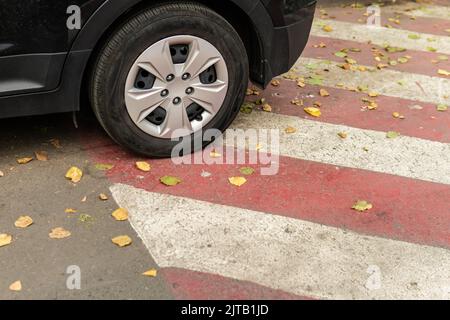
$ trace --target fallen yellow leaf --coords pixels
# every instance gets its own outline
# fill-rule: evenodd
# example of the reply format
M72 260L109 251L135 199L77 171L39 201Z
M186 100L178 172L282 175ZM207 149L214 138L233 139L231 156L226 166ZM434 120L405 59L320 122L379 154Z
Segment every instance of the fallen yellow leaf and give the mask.
M148 163L144 161L138 161L140 162L136 162L136 165L137 169L138 169L144 172L149 172L151 169L151 165Z
M124 247L129 245L132 243L132 239L128 236L126 235L122 235L114 238L112 240L113 243L120 247Z
M124 208L120 208L116 210L112 213L112 216L116 219L114 220L120 221L124 221L128 220L128 210Z
M20 216L15 222L15 226L18 228L26 228L34 223L31 217L27 216Z
M262 105L264 106L262 107L263 111L268 112L272 112L272 108L271 105L266 103L267 104Z
M271 81L271 85L277 87L280 85L280 81L276 79L275 79Z
M348 135L346 132L339 132L338 135L340 138L345 139L349 136Z
M65 176L66 178L70 180L74 183L78 183L81 179L83 175L83 174L82 170L76 167L71 167L67 172Z
M329 92L328 91L324 89L320 89L319 94L321 95L319 96L326 97L330 96Z
M155 269L151 269L147 271L142 274L143 275L149 277L156 277L157 275L157 270Z
M21 281L16 281L9 286L9 290L17 292L22 290L22 286Z
M36 151L35 154L36 159L39 161L48 161L48 153L45 151Z
M7 234L0 234L0 247L8 245L12 242L12 236Z
M70 214L76 213L77 211L77 210L70 208L66 208L65 211L65 213Z
M32 161L34 159L31 157L24 157L26 158L21 158L17 159L17 163L20 164L26 164Z
M352 206L352 210L353 209L357 211L362 212L369 210L373 208L373 205L370 203L364 200L359 200Z
M297 130L297 129L293 127L289 126L286 128L285 127L285 132L288 134L292 134L298 131Z
M333 28L331 26L327 25L326 25L322 27L322 30L326 32L332 32L333 30Z
M450 71L442 70L444 69L439 69L438 72L438 74L446 76L450 76Z
M109 199L107 195L103 193L99 194L99 199L103 201L105 201Z
M228 179L231 184L239 187L243 185L247 182L247 179L243 177L231 177Z
M314 117L319 117L321 116L321 112L319 108L311 107L306 107L308 108L304 108L304 111L310 115Z
M49 237L53 239L61 239L69 237L71 234L71 232L61 227L59 227L52 229L53 230L49 233Z

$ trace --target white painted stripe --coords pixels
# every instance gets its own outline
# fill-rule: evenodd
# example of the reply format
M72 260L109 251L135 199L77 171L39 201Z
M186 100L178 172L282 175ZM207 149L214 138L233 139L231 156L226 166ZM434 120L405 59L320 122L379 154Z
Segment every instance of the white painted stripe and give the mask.
M368 25L332 20L315 19L312 29L312 35L337 39L361 42L366 43L369 41L376 45L383 46L387 44L394 46L402 47L410 50L427 51L427 47L435 47L439 53L450 54L450 37L415 32ZM334 31L328 32L322 30L323 25L328 25L332 27ZM420 35L420 39L415 40L408 37L409 34L413 34ZM428 42L428 38L436 39L432 42Z
M402 12L410 16L430 18L450 20L450 7L442 6L429 5L423 6L413 6L418 8L411 10L406 10L412 8L411 6L403 5L398 6L388 7L393 9L398 12Z
M160 267L175 267L216 274L240 280L250 281L258 284L296 294L324 298L347 299L385 298L392 299L416 298L436 299L449 298L450 280L450 254L448 250L375 237L359 235L349 231L299 220L163 194L152 193L129 186L117 184L111 187L112 194L119 205L129 210L131 223Z
M303 119L298 117L262 112L254 112L249 115L241 114L233 124L232 129L262 128L267 129L280 129L280 155L341 166L367 170L446 184L450 184L450 144L404 136L393 139L388 139L385 132L373 131ZM289 125L299 130L293 134L288 134L283 131ZM348 138L344 140L338 137L338 132L348 132ZM356 106L355 112L360 112Z
M296 71L293 71L304 77L312 76L319 73L323 78L322 85L331 87L340 88L337 84L343 84L347 87L357 88L359 86L366 86L372 91L376 92L383 95L405 99L437 104L441 103L446 104L450 104L450 79L429 76L386 69L379 70L373 67L374 71L368 71L364 72L358 71L345 70L339 67L342 63L327 60L323 60L311 58L300 58L296 64Z

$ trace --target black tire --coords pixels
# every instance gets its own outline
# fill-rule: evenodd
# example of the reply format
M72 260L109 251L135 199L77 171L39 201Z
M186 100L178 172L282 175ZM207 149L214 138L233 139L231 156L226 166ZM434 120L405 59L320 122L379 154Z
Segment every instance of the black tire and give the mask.
M134 16L115 30L100 51L94 64L90 84L90 99L94 112L102 126L116 142L142 155L159 158L171 156L172 149L178 143L169 139L158 138L145 133L136 126L126 110L124 94L126 79L129 71L137 57L151 45L167 37L183 34L196 36L207 40L217 48L226 61L229 77L229 86L226 98L219 112L202 130L214 128L223 131L232 123L239 111L244 98L248 80L248 59L244 45L238 34L230 24L218 14L204 6L196 4L187 3L185 4L167 4L147 9ZM203 148L209 143L205 142ZM189 138L193 140L193 135Z

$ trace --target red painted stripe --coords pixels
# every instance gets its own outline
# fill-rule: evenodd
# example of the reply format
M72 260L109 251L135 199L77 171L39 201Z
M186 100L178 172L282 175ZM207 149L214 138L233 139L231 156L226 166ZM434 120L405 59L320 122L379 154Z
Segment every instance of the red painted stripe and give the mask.
M409 100L384 96L369 99L376 100L379 106L377 110L360 111L365 104L361 98L370 98L365 94L342 89L326 88L330 95L329 97L320 97L319 92L320 87L308 85L304 88L299 88L294 81L280 79L281 85L277 87L269 86L257 99L264 97L272 107L273 112L287 115L296 116L307 119L336 124L341 124L353 127L387 132L393 130L409 136L448 143L450 139L450 112L440 112L436 110L436 105ZM311 106L317 101L321 103L322 116L318 118L311 117L304 112L303 108L292 104L291 101L296 98L303 99L305 106ZM399 112L406 119L397 119L392 116L393 112ZM418 110L411 107L420 105L424 109ZM255 101L254 97L246 97L250 101Z
M345 63L345 59L335 56L335 53L343 49L356 48L361 50L361 52L348 52L348 57L357 61L358 65L363 65L375 68L379 63L388 64L388 59L379 62L375 60L372 50L374 48L385 54L392 60L396 60L407 55L412 58L406 63L399 63L394 66L389 65L386 70L395 70L403 72L413 73L449 79L448 77L438 74L438 69L450 70L450 56L436 53L410 50L399 53L387 53L382 47L371 44L358 42L327 38L325 37L311 36L307 46L302 56L307 57L328 60ZM321 43L326 44L326 48L314 47ZM446 61L439 60L439 56L445 56L449 59ZM439 61L433 64L433 60ZM434 46L430 42L430 47Z
M424 33L436 35L450 36L445 30L450 28L450 20L446 20L437 18L418 17L414 20L409 16L400 11L394 12L395 6L385 8L381 8L381 26L391 25L394 28L404 30L405 32L412 31L410 32ZM332 8L324 8L328 16L322 14L324 13L318 10L316 12L316 17L327 18L331 18L340 21L362 24L367 24L367 17L363 15L366 13L366 8L338 8L334 7ZM396 24L395 22L389 21L390 18L400 20L400 24Z
M143 173L134 168L134 164L137 159L118 146L108 144L102 147L102 139L94 138L100 134L84 131L88 134L85 145L94 163L111 163L116 166L107 173L112 182L124 183L153 192L164 193L280 215L353 230L361 233L417 243L450 248L450 186L367 171L334 166L284 157L280 158L280 172L274 176L261 176L257 174L248 177L248 182L240 188L230 185L228 181L229 177L239 175L239 165L175 165L169 160L152 160L153 170L149 173ZM354 202L360 198L374 203L374 209L365 213L358 213L350 209ZM159 178L165 175L176 175L184 181L176 187L167 187L159 183ZM202 169L211 172L212 176L208 178L201 177Z
M163 268L158 272L167 283L175 299L186 300L304 300L309 298L302 297L256 284L251 282L241 281L212 274L192 271L183 269L173 268Z

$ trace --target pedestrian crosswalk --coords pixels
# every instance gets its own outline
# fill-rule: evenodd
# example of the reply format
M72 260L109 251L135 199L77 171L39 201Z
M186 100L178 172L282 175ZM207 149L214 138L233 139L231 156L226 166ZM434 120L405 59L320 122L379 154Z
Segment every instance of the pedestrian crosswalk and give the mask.
M177 281L192 274L216 282L215 291L227 290L219 286L236 286L236 282L219 281L217 277L250 283L300 297L343 299L450 299L450 111L437 111L437 105L450 105L450 77L437 73L438 68L448 68L448 61L432 62L439 55L450 54L450 35L416 32L398 28L374 27L341 19L326 19L318 13L312 32L311 43L325 42L323 53L309 46L291 73L305 80L306 86L300 89L294 81L280 77L280 86L269 88L254 99L266 97L274 112L263 112L257 108L250 114L241 114L231 127L235 129L280 129L279 173L274 176L250 175L242 187L231 186L227 178L238 175L241 165L175 165L169 160L152 160L152 172L144 176L133 167L135 158L117 147L106 145L91 154L95 162L114 162L114 168L108 172L112 195L119 205L129 210L131 224L159 266L170 275L166 279L175 289ZM346 61L334 55L334 49L352 45L364 47L368 44L382 48L387 45L403 47L412 58L401 66L376 67L379 62L366 52L359 52L365 72L342 69L340 65ZM449 7L427 6L408 11L402 5L386 10L443 22L450 20ZM183 183L170 188L160 184L157 178L167 174L179 177ZM323 117L311 118L302 109L319 100ZM351 209L356 200L366 200L373 204L373 209L361 213ZM377 110L369 111L363 108L362 98L376 100L379 106ZM317 94L320 88L326 88L330 94L326 99ZM387 137L387 131L398 131L401 135L391 139ZM403 112L405 119L394 119L393 111ZM183 298L196 297L193 286ZM292 99L303 100L304 106L292 105ZM323 31L323 25L331 26L332 32ZM295 128L295 132L285 133L287 126ZM380 96L368 97L368 92L376 92ZM345 131L347 139L337 135ZM430 46L437 49L430 53Z

